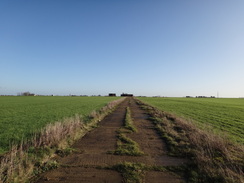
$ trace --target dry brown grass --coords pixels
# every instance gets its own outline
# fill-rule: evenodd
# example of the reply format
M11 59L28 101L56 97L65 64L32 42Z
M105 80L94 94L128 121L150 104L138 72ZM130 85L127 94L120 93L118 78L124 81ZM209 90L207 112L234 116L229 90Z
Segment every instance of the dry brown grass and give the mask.
M221 136L217 135L210 131L204 131L198 128L194 125L181 119L175 118L175 123L185 131L190 144L193 151L193 154L195 158L194 160L200 172L207 175L210 180L214 180L220 182L244 182L243 176L244 154L244 149L242 145L234 144L225 138Z
M120 103L125 99L121 97L121 99L113 101L108 104L98 111L93 111L90 115L90 120L86 123L84 123L82 117L78 115L74 117L65 119L64 121L56 122L56 123L47 125L40 133L35 135L32 139L27 142L16 145L12 147L10 151L0 158L0 183L19 182L25 182L37 174L50 169L55 168L59 165L54 161L50 160L55 154L58 149L63 149L71 146L74 141L81 137L90 130L109 113L113 109Z
M155 108L138 101L143 108L147 110L162 136L166 141L168 145L169 151L174 155L182 156L187 157L193 161L189 165L188 169L189 173L188 176L190 182L199 182L244 183L244 145L234 143L229 140L223 136L217 134L210 130L210 128L202 129L198 128L194 123L190 122L168 113L159 110Z

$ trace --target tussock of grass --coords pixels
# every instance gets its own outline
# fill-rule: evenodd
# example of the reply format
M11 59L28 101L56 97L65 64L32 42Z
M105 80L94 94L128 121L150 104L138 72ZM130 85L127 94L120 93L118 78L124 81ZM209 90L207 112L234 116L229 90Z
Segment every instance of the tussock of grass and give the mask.
M33 172L34 175L39 175L37 174L43 173L50 170L58 168L59 166L58 162L54 160L49 160L51 161L43 162L39 162L35 163L35 167L37 167L39 168L35 168Z
M73 148L68 147L64 149L57 149L55 153L56 154L61 157L63 157L67 156L72 153L75 152L77 152L77 150Z
M27 142L12 146L11 151L10 151L0 158L0 182L6 183L11 182L26 182L35 175L54 168L58 167L57 162L50 160L55 154L56 151L59 154L64 155L68 154L73 150L69 148L76 139L80 138L92 128L96 124L101 120L112 110L121 102L125 99L123 98L118 100L110 102L107 106L103 107L100 111L94 112L91 115L90 122L84 123L82 118L77 115L62 122L57 122L53 124L47 125L40 133L35 135L33 139Z
M221 136L219 136L210 131L200 129L190 122L179 118L173 115L159 110L153 107L146 105L145 109L147 110L156 126L163 139L165 139L170 153L174 155L187 157L192 159L192 164L188 165L188 174L189 182L206 182L225 183L244 182L244 147L241 145L234 144L227 139ZM139 101L140 105L145 105Z
M141 151L140 152L139 146L136 142L129 138L124 135L125 134L120 133L118 134L117 149L114 151L112 151L112 154L117 155L121 155L136 156L140 156L145 154Z
M143 183L146 171L154 171L161 172L172 171L177 172L181 171L182 168L180 167L174 167L154 166L146 165L142 163L138 163L124 162L125 163L120 163L111 167L107 168L110 169L115 170L122 174L123 180L123 182L130 183Z
M113 166L112 169L117 171L122 174L124 181L124 182L129 183L142 183L143 181L143 179L145 172L144 173L145 165L141 163L134 163L124 162L126 163L121 163Z

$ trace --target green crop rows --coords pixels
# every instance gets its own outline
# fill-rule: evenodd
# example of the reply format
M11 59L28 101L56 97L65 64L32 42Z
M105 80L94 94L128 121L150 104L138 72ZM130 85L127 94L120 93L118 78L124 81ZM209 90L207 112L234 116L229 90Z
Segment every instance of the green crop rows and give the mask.
M109 102L116 99L115 97L47 97L41 96L31 97L9 96L10 97L1 96L0 99L0 154L8 150L11 143L17 143L24 139L30 138L33 133L38 131L49 123L61 120L65 118L75 116L75 114L86 116L94 110L99 109L105 105Z
M205 123L206 124L213 128L216 133L223 132L230 138L236 142L244 144L244 99L232 98L234 99L222 98L148 98L144 97L139 99L164 111L166 111L186 119L190 119L197 123L202 128L206 127Z

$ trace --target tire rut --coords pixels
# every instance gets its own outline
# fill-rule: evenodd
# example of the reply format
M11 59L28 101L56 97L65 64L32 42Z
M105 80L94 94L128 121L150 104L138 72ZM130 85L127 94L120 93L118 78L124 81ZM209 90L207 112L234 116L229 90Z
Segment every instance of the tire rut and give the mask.
M41 175L37 183L43 183L50 182L48 183L64 182L68 183L89 182L95 183L102 182L112 183L119 182L124 182L121 174L117 171L104 169L98 167L112 166L122 162L142 163L151 166L155 165L160 166L178 166L183 164L187 161L184 159L170 157L166 155L167 151L166 146L155 130L152 122L147 119L148 117L140 107L138 106L133 98L127 98L110 114L99 123L99 127L88 133L74 144L73 147L79 151L62 158L59 158L58 161L61 166L54 170L45 173ZM113 151L116 149L117 141L117 132L124 124L126 109L129 105L132 113L133 124L137 129L136 133L127 134L129 138L139 143L140 149L146 154L142 156L123 156L108 154L108 151ZM178 176L168 172L164 172L146 171L143 182L148 182L152 183L157 182L174 182L176 183L185 181Z

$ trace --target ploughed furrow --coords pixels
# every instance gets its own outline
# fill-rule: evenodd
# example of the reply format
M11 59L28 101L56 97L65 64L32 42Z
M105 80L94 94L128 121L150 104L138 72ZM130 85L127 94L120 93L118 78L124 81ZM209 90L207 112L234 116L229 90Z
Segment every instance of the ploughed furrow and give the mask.
M133 98L127 98L118 106L114 112L110 114L99 123L99 127L90 132L74 144L75 152L65 157L58 159L59 167L57 169L44 173L37 182L39 183L48 182L56 183L57 182L78 182L90 182L94 183L103 182L151 182L149 183L158 182L184 182L184 179L173 173L166 167L178 167L184 164L187 160L178 158L174 158L167 155L166 145L157 133L152 122L148 120L148 116L144 112L137 104ZM136 148L139 153L132 153ZM129 123L125 122L129 119Z

